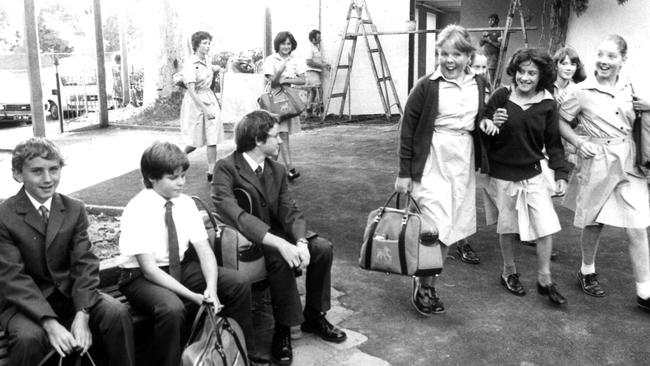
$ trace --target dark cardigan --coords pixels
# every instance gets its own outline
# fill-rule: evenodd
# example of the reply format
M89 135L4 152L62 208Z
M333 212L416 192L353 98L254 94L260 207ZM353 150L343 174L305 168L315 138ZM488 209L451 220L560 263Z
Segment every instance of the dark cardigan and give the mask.
M400 124L400 137L398 150L399 162L399 178L410 178L417 182L421 181L426 160L429 154L431 141L435 127L434 122L438 114L438 96L439 84L438 80L430 80L431 74L427 74L419 80L409 95ZM488 174L489 170L486 147L482 140L485 136L480 135L479 125L480 119L483 113L487 84L484 78L480 76L475 76L479 93L478 104L478 111L475 121L475 128L472 132L475 148L475 167Z

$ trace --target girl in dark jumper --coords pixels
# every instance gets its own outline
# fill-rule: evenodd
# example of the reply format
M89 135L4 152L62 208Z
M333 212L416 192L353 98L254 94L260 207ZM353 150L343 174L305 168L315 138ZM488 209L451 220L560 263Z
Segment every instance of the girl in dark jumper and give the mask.
M495 202L498 211L497 230L504 262L503 272L500 279L503 286L515 295L523 296L526 292L519 279L514 260L514 245L517 241L517 233L524 241L537 240L538 273L537 289L539 293L547 296L551 302L558 305L567 302L551 279L550 264L552 245L552 234L561 230L539 161L544 159L543 150L545 146L549 159L549 167L555 171L555 193L562 196L566 189L568 171L560 136L557 107L551 92L555 76L554 66L551 58L545 51L537 49L520 49L512 57L506 71L513 79L513 87L497 89L488 102L480 126L481 130L489 136L487 151L490 169L490 190L496 193Z

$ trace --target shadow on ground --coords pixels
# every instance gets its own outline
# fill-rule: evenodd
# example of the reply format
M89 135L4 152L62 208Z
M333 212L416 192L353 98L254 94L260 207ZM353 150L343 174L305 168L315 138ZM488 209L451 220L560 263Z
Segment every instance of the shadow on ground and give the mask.
M306 215L310 228L335 242L335 264L333 270L333 286L347 294L340 299L342 305L356 311L340 325L366 335L369 340L359 348L394 365L631 365L650 365L650 314L639 312L635 306L635 291L625 235L621 229L605 228L596 266L608 296L602 299L592 298L581 293L575 278L580 263L579 232L571 226L572 212L562 208L557 209L564 230L555 236L555 244L561 255L553 264L553 278L569 302L565 308L556 308L535 292L536 266L535 248L521 246L517 248L517 262L522 281L529 293L523 297L515 297L502 288L498 279L502 264L494 226L485 227L482 202L478 201L478 232L470 239L483 263L474 266L461 263L454 257L449 257L439 285L439 292L447 308L447 313L429 318L419 317L411 307L409 299L411 282L409 278L362 271L357 266L358 248L368 212L380 205L391 191L397 167L396 148L397 131L394 125L338 125L309 131L290 137L295 161L303 175L289 189ZM91 204L123 206L141 187L139 172L134 171L72 194ZM209 200L209 187L205 179L204 154L202 149L192 155L186 192Z

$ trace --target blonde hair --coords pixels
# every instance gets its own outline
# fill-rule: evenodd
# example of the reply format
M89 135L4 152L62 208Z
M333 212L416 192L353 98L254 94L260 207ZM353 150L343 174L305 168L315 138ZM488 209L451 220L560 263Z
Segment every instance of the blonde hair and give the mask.
M472 43L470 35L468 31L464 27L452 24L445 27L439 34L437 38L436 47L438 50L445 42L449 42L455 48L461 52L471 56L474 53L476 49Z

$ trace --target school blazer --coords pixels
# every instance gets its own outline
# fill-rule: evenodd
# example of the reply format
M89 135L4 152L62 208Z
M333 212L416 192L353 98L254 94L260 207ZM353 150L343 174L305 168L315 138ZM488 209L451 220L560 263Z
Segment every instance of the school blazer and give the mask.
M99 262L97 257L89 251L91 246L87 233L88 223L84 203L61 194L54 194L52 201L47 230L40 214L33 205L22 188L17 194L0 204L0 325L4 325L16 311L20 311L38 323L44 317L57 317L46 298L57 290L72 300L76 311L91 307L99 300Z
M265 160L263 173L265 182L264 187L241 153L236 151L217 162L214 171L211 196L217 212L225 223L234 227L251 241L261 243L264 236L267 232L283 237L294 244L297 239L305 237L306 225L305 219L288 193L287 178L285 167L269 158ZM234 194L236 188L245 189L252 197L252 213L245 212L238 204Z

